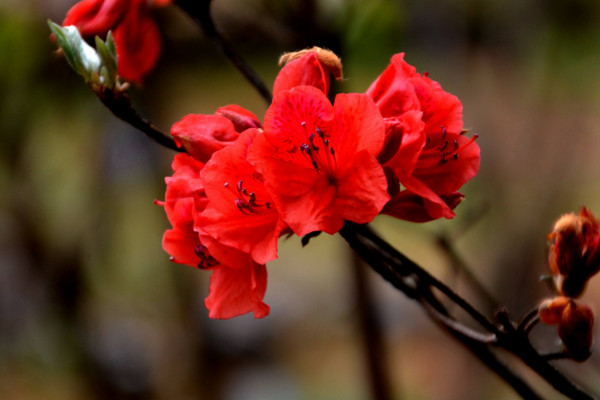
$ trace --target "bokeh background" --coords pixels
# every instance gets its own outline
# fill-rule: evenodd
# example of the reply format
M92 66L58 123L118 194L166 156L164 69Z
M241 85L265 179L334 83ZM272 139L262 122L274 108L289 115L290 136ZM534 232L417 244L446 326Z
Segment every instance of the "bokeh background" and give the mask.
M341 237L322 235L302 249L298 239L280 240L280 260L270 263L266 301L273 308L269 317L256 321L249 315L226 321L209 320L203 304L208 288L209 273L170 263L159 243L168 224L163 210L152 202L162 197L173 154L111 115L54 51L45 19L60 22L74 0L1 0L0 19L0 399L74 399L370 399L366 357L357 310L356 273L352 254ZM583 203L600 214L600 3L594 0L249 0L214 0L214 14L218 23L270 86L276 73L279 53L315 45L334 49L343 57L346 79L337 90L363 92L398 51L407 52L406 59L463 101L465 125L478 135L483 158L479 175L463 189L467 195L454 220L416 225L381 216L373 224L385 238L491 315L494 308L451 267L436 238L447 237L491 296L517 319L551 292L539 279L545 272L546 236L558 215L578 209ZM425 317L424 312L365 267L360 278L372 292L375 320L380 322L389 387L394 399L515 399L518 395ZM164 130L187 113L212 113L219 106L236 102L262 116L266 108L261 98L179 9L172 7L155 11L165 41L161 61L144 86L131 90L138 110ZM600 393L600 363L597 353L584 364L561 360L555 364L591 391ZM537 345L549 351L560 348L553 329L540 326L533 333ZM548 399L560 397L511 357L502 355ZM583 298L596 310L600 309L600 284L596 278Z

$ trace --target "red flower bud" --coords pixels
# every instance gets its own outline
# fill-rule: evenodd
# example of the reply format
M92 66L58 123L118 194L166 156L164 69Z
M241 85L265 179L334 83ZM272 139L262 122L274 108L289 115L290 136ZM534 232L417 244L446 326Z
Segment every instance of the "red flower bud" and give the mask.
M342 64L340 58L331 51L317 47L312 48L299 51L286 53L281 56L279 62L283 67L277 77L274 84L273 94L276 95L282 91L291 89L294 87L303 85L308 86L314 86L327 94L329 89L330 75L340 82L343 78L342 73Z
M560 292L569 297L577 297L581 295L590 277L596 273L600 266L600 222L586 207L582 207L578 215L572 213L561 216L556 222L552 231L548 237L551 241L548 258L551 271L555 276L555 284Z
M541 321L549 325L556 325L561 321L564 310L571 300L568 298L563 296L559 296L552 299L547 299L542 302L539 307L539 316Z
M579 304L574 301L570 301L564 309L561 320L558 327L558 333L564 345L566 350L575 361L584 361L590 356L593 337L593 331L594 315L591 309L587 305Z

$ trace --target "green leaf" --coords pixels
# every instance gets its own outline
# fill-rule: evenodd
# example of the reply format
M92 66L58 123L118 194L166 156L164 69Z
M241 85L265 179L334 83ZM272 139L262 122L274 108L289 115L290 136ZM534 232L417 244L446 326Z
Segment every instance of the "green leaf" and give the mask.
M48 24L52 32L56 37L59 46L63 51L65 57L72 68L88 82L94 79L98 76L102 63L101 59L95 49L88 45L82 38L77 28L74 26L61 27L48 19Z

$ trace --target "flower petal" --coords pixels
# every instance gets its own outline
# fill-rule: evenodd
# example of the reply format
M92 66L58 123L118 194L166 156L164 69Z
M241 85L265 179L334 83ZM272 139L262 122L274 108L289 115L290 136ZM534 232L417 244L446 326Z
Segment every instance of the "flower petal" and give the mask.
M149 8L145 0L131 0L131 5L128 9L126 15L119 25L115 28L113 33L118 57L118 74L125 80L137 83L141 83L143 77L148 74L155 64L158 59L161 48L161 40L158 27L152 18Z
M269 306L262 301L266 290L267 274L265 266L260 264L253 264L251 268L234 269L223 266L215 268L212 272L210 280L210 294L205 300L206 307L210 310L209 317L219 319L227 319L253 311L255 318L263 318L269 314Z
M231 120L221 115L189 114L173 125L171 129L171 132L178 146L183 146L186 151L196 159L203 162L207 162L213 153L233 143L240 136Z

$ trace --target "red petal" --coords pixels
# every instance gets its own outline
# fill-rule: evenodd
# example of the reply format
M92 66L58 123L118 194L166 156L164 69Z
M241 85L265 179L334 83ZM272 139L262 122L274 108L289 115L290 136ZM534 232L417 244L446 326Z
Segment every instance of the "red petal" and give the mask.
M198 160L205 162L209 160L213 153L233 143L238 138L239 134L236 130L232 121L224 116L218 115L189 114L173 125L171 129L171 132L177 144L184 147L188 153Z
M373 220L380 212L390 198L387 192L387 180L381 166L375 158L365 150L355 154L353 165L346 176L340 179L337 186L338 190L334 205L333 206L343 219L352 221L358 223L367 223Z
M125 80L137 83L141 83L143 77L148 74L155 64L158 58L161 48L161 40L158 28L151 16L146 0L132 0L132 3L123 19L113 32L118 58L118 74Z
M379 108L383 117L389 117L398 116L409 110L420 110L420 102L415 92L413 84L409 83L408 79L420 75L416 72L415 68L404 61L404 53L400 53L393 56L390 64L376 80L371 85L366 93L371 96Z
M385 124L377 107L373 101L368 95L355 93L348 94L338 94L335 99L334 110L335 115L332 127L337 134L331 136L331 141L337 153L337 161L340 162L340 158L347 157L353 157L354 154L363 150L367 150L372 156L376 157L380 152L383 146L385 137Z
M280 71L276 78L274 85L273 94L276 95L283 91L302 85L315 87L327 95L329 88L329 71L325 69L319 60L316 52L309 52L303 56L287 63Z
M400 116L385 119L386 127L386 138L384 148L377 158L382 164L401 172L404 176L412 174L417 162L422 149L426 141L426 137L423 129L424 125L421 118L422 114L420 111L408 111ZM392 143L397 143L395 147Z
M268 315L269 311L269 306L262 301L266 290L267 276L265 265L253 264L253 266L248 268L236 269L229 268L225 266L218 267L213 270L210 281L210 294L205 300L206 307L210 310L209 317L219 319L227 319L253 311L255 318L262 318Z
M450 193L459 190L463 185L477 174L480 164L480 149L476 142L472 142L472 139L461 135L456 135L457 148L463 148L457 154L457 159L450 159L444 163L435 163L432 167L431 163L418 163L413 175L418 179L437 193Z
M285 225L279 223L280 218L273 202L264 185L262 177L246 159L249 146L257 135L257 130L248 130L240 135L239 139L231 146L215 153L202 172L203 179L206 184L206 192L209 203L200 220L202 230L224 244L250 254L256 262L263 264L277 258L277 241L281 231ZM253 204L249 203L251 192L254 197ZM236 187L240 183L245 193ZM240 208L240 203L249 208Z
M216 110L216 114L221 115L232 121L236 131L240 133L248 129L253 128L261 128L262 124L254 114L240 106L236 105L226 105L228 106L221 107Z
M74 5L67 13L62 25L63 26L75 25L83 37L98 36L104 37L108 31L113 29L120 23L131 4L131 0L83 0Z
M196 267L201 261L195 251L196 247L200 242L197 233L191 229L187 230L177 228L166 230L163 236L162 246L166 253L167 253L172 257L172 261Z

